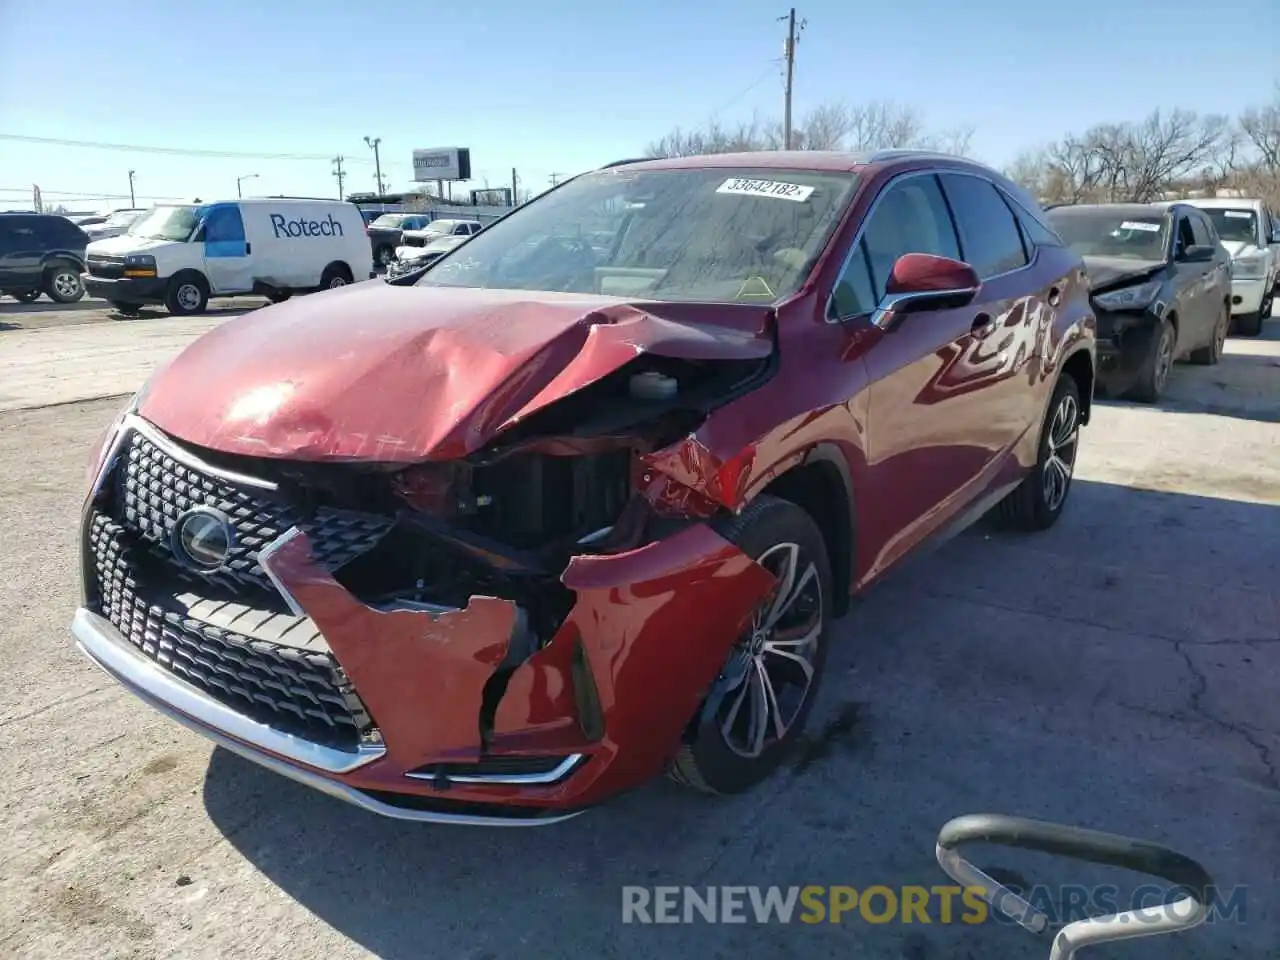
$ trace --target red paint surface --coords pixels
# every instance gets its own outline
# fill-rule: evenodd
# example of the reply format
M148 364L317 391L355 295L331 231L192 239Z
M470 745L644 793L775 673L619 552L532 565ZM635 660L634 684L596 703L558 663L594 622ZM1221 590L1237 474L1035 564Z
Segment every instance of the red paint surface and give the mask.
M504 799L543 806L573 806L592 803L639 784L659 773L750 615L775 583L774 576L703 524L622 555L576 558L562 577L578 600L553 640L514 672L497 713L491 755L590 753L593 761L578 775L559 787L453 786L446 795L452 799ZM359 602L311 560L306 537L299 534L276 552L269 566L322 631L379 725L388 751L384 758L341 779L356 786L437 795L437 789L426 781L405 779L404 772L435 762L473 760L479 756L478 719L483 686L503 657L517 617L513 603L475 596L466 610L436 616L420 611L380 612ZM605 736L597 743L586 742L578 722L569 667L571 644L581 638L603 712Z
M745 305L646 304L642 307L612 297L360 284L312 298L298 298L228 321L199 339L153 380L140 412L161 429L189 443L233 454L306 460L367 460L394 462L459 458L480 449L503 430L646 352L682 359L758 358L769 355L768 307Z
M894 265L885 286L886 292L893 294L969 289L978 287L981 281L971 266L966 263L945 257L919 253L909 253L899 258Z
M1077 256L1045 247L1027 269L990 279L965 308L919 310L884 332L860 318L830 323L827 303L867 212L896 175L926 169L976 169L962 161L912 159L860 166L846 154L754 154L655 161L645 167L760 167L859 170L860 183L850 208L795 297L772 308L745 305L635 304L603 297L363 285L271 307L225 324L198 341L154 381L140 412L163 429L189 442L231 453L310 460L353 459L402 463L463 457L526 417L602 377L642 351L687 358L763 357L777 346L774 377L713 411L690 437L635 458L636 487L663 511L696 518L740 507L817 448L834 451L853 494L849 588L866 586L993 489L1026 474L1056 377L1074 351L1092 354L1095 328ZM658 773L754 605L768 589L768 574L701 523L626 553L575 558L562 575L577 601L554 639L515 672L497 714L494 753L586 752L592 760L566 783L553 788L455 787L448 797L541 806L574 805L604 798ZM476 755L480 689L505 651L515 612L507 602L475 597L467 610L434 619L421 612L381 614L364 607L309 561L296 541L279 559L283 578L317 621L384 730L390 755L345 779L360 787L429 793L435 788L402 776L412 766ZM576 638L582 642L605 709L605 736L586 743L569 682L569 655ZM404 497L427 508L443 501L437 478L426 472L406 479ZM908 259L902 269L917 282L943 283L940 266ZM569 454L588 450L576 440L545 436L527 448Z

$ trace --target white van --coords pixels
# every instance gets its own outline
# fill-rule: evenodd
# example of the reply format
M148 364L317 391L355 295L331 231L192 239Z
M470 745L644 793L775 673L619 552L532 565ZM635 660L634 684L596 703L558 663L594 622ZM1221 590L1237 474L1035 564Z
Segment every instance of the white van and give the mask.
M185 315L203 312L210 297L255 293L279 302L298 292L337 287L375 276L371 248L361 213L353 203L339 201L261 198L192 205L158 205L119 236L90 243L87 248L85 286L90 295L106 299L123 313L135 313L142 304L164 304L172 314Z

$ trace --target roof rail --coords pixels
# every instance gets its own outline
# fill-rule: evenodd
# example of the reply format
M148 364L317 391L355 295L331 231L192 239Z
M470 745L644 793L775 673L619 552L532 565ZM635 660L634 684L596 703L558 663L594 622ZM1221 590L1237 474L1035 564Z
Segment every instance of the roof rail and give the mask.
M928 158L965 159L956 155L934 150L903 148L888 148L872 151L866 162L874 163L892 159L913 157Z
M642 157L638 158L631 158L618 160L605 164L597 169L606 169L629 164L649 161L658 158L648 157Z

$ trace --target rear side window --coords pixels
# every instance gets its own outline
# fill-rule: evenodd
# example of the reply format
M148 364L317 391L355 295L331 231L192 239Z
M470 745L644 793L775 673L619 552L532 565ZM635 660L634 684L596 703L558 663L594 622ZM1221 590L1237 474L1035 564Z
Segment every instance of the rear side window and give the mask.
M981 279L985 279L1017 269L1027 264L1028 258L1017 223L1011 210L992 184L976 177L954 174L942 174L941 179L959 230L963 257L975 270Z
M1195 244L1212 246L1216 244L1216 237L1212 227L1206 218L1197 214L1190 217L1193 236Z

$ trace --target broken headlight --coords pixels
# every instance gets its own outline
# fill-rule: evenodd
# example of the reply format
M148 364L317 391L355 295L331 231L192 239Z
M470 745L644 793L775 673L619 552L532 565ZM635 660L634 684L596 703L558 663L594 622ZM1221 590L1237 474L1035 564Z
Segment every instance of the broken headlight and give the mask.
M1137 286L1122 288L1093 296L1093 301L1103 309L1111 311L1144 311L1158 295L1162 284L1158 281L1150 281Z

